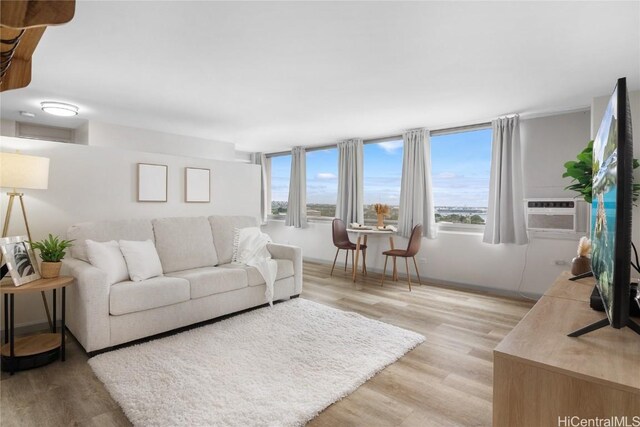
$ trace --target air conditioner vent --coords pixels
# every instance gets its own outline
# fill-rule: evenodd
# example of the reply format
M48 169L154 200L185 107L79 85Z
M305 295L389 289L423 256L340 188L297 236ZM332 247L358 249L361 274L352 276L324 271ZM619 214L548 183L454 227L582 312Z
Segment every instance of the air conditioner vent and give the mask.
M43 140L71 143L74 143L74 128L68 128L58 127L22 122L16 122L16 137L23 138Z
M526 209L527 229L532 231L551 232L583 232L586 228L586 203L581 203L573 199L527 199L525 202Z

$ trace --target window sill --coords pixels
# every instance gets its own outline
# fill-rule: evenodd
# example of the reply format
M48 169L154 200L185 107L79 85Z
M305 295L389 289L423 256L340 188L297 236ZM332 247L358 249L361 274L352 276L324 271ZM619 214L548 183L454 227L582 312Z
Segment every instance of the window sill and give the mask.
M332 222L334 218L332 217L308 217L307 220L308 223L328 223ZM285 216L269 216L267 220L269 222L284 222L285 220Z
M453 234L483 234L485 229L485 225L467 224L441 223L437 223L438 232Z
M307 222L312 222L329 223L333 221L334 217L307 217Z
M462 224L457 224L449 223L445 224L441 223L437 223L438 233L446 234L469 235L483 235L485 227L484 225ZM328 224L335 218L323 217L308 217L307 222L311 224ZM270 216L268 219L268 223L272 222L275 223L280 223L284 224L285 220L285 216ZM397 225L397 221L385 221L385 224L390 225ZM375 222L365 222L365 225L371 226L375 225Z

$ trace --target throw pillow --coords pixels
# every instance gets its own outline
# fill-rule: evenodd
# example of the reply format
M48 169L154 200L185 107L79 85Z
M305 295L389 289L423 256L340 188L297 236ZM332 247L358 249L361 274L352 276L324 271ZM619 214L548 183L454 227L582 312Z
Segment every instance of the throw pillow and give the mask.
M130 241L120 240L119 245L127 264L129 275L132 281L136 282L163 275L163 269L157 252L154 244L151 240L141 241Z
M89 261L92 265L106 273L109 285L124 281L129 280L129 274L126 263L118 243L114 240L106 242L98 242L91 240L86 240L87 253Z

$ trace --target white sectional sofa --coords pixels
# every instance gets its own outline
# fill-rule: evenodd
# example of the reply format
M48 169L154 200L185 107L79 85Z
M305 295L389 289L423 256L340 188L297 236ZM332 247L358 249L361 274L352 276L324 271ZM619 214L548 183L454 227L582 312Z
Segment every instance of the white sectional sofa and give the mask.
M258 225L255 218L240 216L213 216L209 217L165 218L150 220L130 220L84 223L73 226L68 230L68 238L75 240L71 252L71 257L64 260L62 273L76 278L74 285L67 289L67 326L86 351L90 353L132 341L264 304L266 286L262 277L255 268L231 263L233 248L234 229ZM85 242L88 238L95 241L124 240L153 240L163 268L164 275L138 282L127 281L109 285L105 272L89 264ZM302 254L300 248L271 243L268 248L278 265L277 279L274 288L274 300L286 299L299 295L302 289Z

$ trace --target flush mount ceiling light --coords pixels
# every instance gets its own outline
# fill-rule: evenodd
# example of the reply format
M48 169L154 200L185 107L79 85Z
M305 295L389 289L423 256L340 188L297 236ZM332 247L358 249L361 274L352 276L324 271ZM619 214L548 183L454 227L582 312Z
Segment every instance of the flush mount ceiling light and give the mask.
M52 102L48 101L46 102L41 102L41 109L45 112L54 115L59 116L63 116L67 117L74 116L78 114L78 107L74 105L65 103L57 102Z
M25 111L21 111L18 113L22 116L30 118L34 118L35 116L35 114L30 112Z

